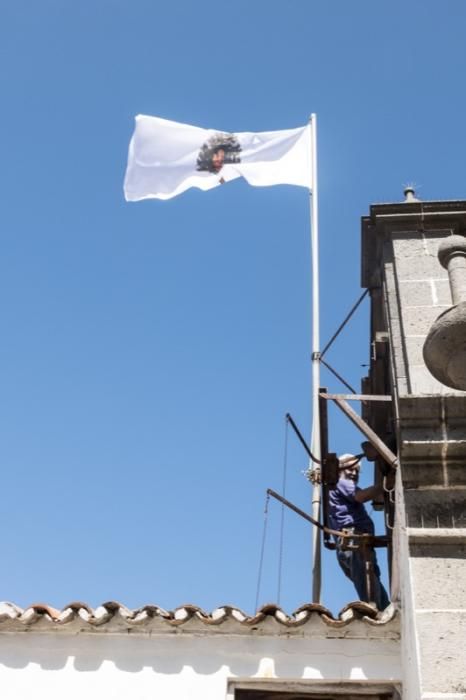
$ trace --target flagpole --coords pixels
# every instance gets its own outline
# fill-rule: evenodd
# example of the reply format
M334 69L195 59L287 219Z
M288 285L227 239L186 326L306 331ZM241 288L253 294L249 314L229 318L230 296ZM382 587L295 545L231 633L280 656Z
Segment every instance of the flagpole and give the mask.
M318 234L318 190L317 167L317 119L316 114L312 114L309 121L311 130L311 151L312 187L310 191L311 256L312 286L312 417L311 452L317 459L321 461L321 440L319 406L320 370L320 328L319 305L319 257ZM321 545L320 532L318 528L312 528L312 602L320 603L321 587ZM312 514L314 519L320 521L321 499L321 489L320 478L313 480L312 497ZM310 462L310 468L320 476L320 464L314 464Z

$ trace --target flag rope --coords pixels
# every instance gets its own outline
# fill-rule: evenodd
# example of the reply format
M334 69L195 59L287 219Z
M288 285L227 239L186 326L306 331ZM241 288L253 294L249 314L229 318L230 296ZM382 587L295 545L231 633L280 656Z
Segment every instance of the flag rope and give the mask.
M279 606L280 602L282 584L283 562L284 536L285 505L282 502L282 507L280 523L279 548L278 569L277 594L277 603ZM289 421L285 419L284 449L283 462L282 491L284 497L286 494L288 463L288 429Z
M270 496L267 492L265 501L264 514L263 528L259 562L257 583L255 605L254 612L257 612L258 608L259 599L262 577L264 558L266 539L267 535L268 515L268 508Z

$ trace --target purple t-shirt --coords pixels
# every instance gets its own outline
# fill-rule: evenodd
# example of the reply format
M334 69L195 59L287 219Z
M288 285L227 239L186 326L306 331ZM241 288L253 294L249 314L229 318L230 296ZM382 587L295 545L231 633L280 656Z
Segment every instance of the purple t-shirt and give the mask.
M329 520L331 528L337 530L341 530L344 528L354 527L357 531L370 534L374 534L374 525L363 504L356 501L354 497L359 488L354 481L341 477L334 489L329 490Z

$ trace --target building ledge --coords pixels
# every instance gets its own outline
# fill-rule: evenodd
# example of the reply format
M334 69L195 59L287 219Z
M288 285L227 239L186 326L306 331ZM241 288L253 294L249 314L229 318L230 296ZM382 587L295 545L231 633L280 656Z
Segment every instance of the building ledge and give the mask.
M407 528L407 535L410 543L421 544L457 544L466 543L466 528Z

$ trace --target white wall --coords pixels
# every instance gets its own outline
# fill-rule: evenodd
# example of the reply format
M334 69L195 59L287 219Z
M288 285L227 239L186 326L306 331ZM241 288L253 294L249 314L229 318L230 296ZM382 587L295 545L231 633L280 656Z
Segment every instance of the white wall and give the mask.
M91 700L98 697L107 700L152 700L163 698L181 700L217 700L227 698L227 679L257 677L306 679L398 681L400 677L399 642L392 639L314 639L236 635L213 635L177 634L154 636L95 634L34 633L28 632L0 634L0 700L32 699L37 700Z

